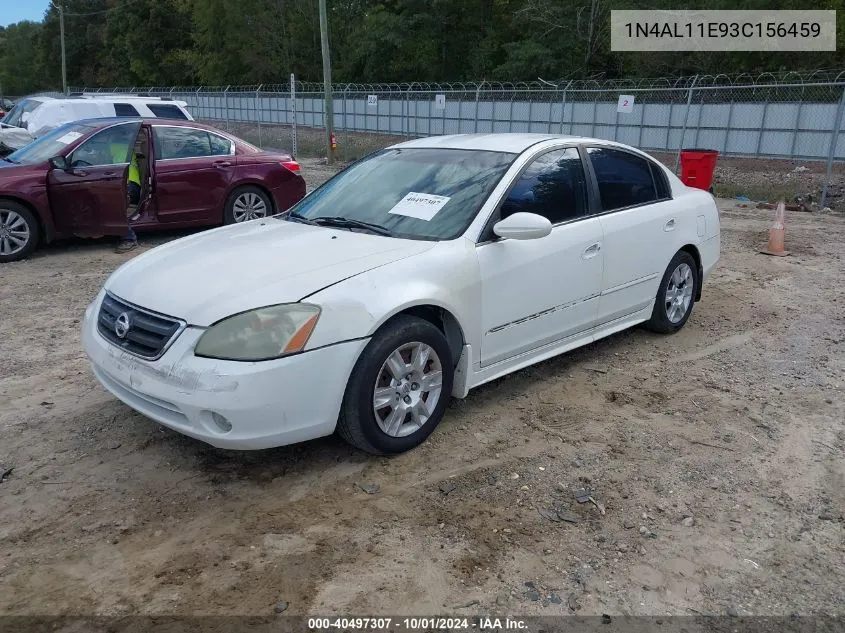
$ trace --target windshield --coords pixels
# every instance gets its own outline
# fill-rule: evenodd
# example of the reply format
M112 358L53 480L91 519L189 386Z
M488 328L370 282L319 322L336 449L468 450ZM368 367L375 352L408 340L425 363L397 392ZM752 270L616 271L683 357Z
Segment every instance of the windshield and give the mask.
M44 162L61 153L64 148L77 139L100 127L95 124L70 123L60 127L52 131L9 155L5 160L17 164L36 164Z
M5 116L0 122L9 125L17 127L25 127L24 123L21 120L23 114L31 112L44 102L37 100L27 99L16 104Z
M454 239L464 232L488 196L515 158L515 154L499 152L433 148L399 148L384 150L353 164L296 204L290 211L310 219L340 217L350 220L369 223L388 229L394 236L423 239Z

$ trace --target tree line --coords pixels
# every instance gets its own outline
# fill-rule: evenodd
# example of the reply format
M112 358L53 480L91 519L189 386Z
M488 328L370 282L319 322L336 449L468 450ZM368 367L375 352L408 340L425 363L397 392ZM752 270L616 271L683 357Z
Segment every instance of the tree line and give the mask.
M519 0L328 0L333 81L337 82L488 81L524 81L600 77L611 78L843 68L845 64L844 28L837 29L838 50L834 53L620 53L610 51L610 9L641 9L678 8L672 0ZM64 5L68 85L75 86L108 86L233 85L285 83L291 72L306 81L322 81L318 0L56 0ZM0 90L8 96L61 88L61 63L58 10L51 4L41 22L22 22L0 29ZM838 19L845 19L845 0L743 0L742 9L838 9ZM735 0L686 0L687 9L737 9Z

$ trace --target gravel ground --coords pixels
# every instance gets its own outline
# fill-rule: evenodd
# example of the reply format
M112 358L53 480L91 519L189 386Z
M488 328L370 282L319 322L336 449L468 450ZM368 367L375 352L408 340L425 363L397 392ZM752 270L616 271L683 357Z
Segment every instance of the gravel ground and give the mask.
M133 412L104 391L92 376L80 344L79 319L109 273L132 254L116 255L106 240L57 244L0 271L2 361L0 369L0 474L10 469L0 485L0 614L236 614L271 615L278 600L289 604L286 614L740 614L841 613L845 598L845 283L845 220L839 215L787 214L788 258L759 255L773 213L723 202L723 257L685 329L671 337L634 329L496 381L451 404L443 423L423 447L395 458L376 458L354 451L335 437L262 452L224 452L180 436ZM303 171L312 184L331 172L306 160ZM141 251L178 235L141 236ZM578 503L576 493L588 487L595 502ZM361 489L370 483L380 487L373 495Z

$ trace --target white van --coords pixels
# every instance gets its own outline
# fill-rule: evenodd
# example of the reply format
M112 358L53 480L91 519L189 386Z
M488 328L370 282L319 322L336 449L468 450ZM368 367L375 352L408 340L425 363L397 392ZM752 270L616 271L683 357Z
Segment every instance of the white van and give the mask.
M127 117L156 117L173 119L194 120L187 108L187 103L160 97L129 95L101 95L90 93L61 98L45 96L30 97L20 100L0 121L0 155L5 155L24 146L33 140L60 126L73 121L96 118Z

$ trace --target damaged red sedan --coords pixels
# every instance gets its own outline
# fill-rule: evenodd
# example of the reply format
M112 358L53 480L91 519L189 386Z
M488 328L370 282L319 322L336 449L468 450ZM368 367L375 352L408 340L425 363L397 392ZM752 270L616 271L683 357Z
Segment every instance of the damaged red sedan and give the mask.
M288 154L263 150L218 129L192 121L159 119L114 118L80 121L64 125L0 161L0 263L23 259L40 244L68 237L125 236L130 225L136 231L210 226L248 221L283 212L304 197L306 188L298 163ZM136 195L128 195L134 186Z

